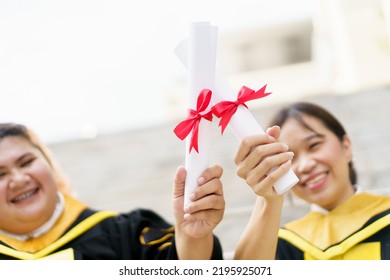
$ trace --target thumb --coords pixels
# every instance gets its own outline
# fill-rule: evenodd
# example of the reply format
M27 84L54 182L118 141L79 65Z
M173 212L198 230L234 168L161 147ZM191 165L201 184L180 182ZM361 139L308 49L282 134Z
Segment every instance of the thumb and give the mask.
M281 131L279 126L273 126L269 128L268 128L266 132L269 135L276 139L280 136L280 131Z
M174 179L173 196L174 198L179 197L184 195L185 182L186 176L186 169L182 166L181 166L177 168L177 170Z

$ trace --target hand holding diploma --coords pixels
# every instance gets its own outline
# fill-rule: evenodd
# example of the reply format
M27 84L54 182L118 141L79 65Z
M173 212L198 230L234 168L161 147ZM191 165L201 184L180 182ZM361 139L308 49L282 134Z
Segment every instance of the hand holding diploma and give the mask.
M223 256L214 255L217 252L221 252L220 244L213 235L214 228L219 224L223 217L225 208L225 203L221 179L223 171L220 166L215 165L206 169L198 180L199 186L195 189L191 195L191 202L188 206L184 207L184 199L186 175L186 170L182 167L178 168L174 181L173 196L173 200L175 223L175 236L176 248L179 259L217 259Z
M232 89L217 72L216 74L215 95L217 100L222 100L213 106L212 110L216 116L221 118L219 125L221 126L221 132L223 133L228 124L234 135L241 141L246 137L259 134L265 134L264 130L259 125L249 110L245 102L251 100L265 97L271 94L265 92L266 85L259 90L255 91L244 86L243 86L239 92L237 98L234 97L234 93ZM298 182L300 180L290 168L289 171L284 175L274 184L274 188L277 194L283 194Z

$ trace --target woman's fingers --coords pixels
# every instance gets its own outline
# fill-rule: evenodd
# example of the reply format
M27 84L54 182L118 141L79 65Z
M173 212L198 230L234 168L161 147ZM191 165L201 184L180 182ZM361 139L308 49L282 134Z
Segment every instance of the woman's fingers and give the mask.
M271 143L269 144L261 145L253 148L246 158L237 164L237 175L240 177L245 179L251 171L259 166L263 168L268 168L265 172L274 166L278 164L278 155L285 153L289 148L285 145L280 143Z
M216 210L220 210L224 208L225 204L224 200L221 196L213 194L201 198L196 200L189 204L185 210L186 213L190 213L191 214L195 212L212 209Z
M234 159L235 164L237 164L244 160L250 153L254 147L272 142L272 140L268 135L264 134L262 135L256 135L247 137L243 139L240 143L239 147L235 156Z
M221 178L223 171L222 167L218 165L214 165L214 166L207 168L201 175L198 179L198 184L201 185L202 185L215 178Z
M255 193L259 195L266 196L271 195L276 192L275 191L274 189L269 187L270 186L274 186L277 181L285 174L286 174L291 167L291 160L288 160L279 166L273 169L260 180L256 183L255 181L251 182L252 184L250 185Z

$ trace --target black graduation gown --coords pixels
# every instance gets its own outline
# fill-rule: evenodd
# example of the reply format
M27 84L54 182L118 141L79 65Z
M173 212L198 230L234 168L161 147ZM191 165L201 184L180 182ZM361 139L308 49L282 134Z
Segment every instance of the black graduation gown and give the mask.
M176 251L174 239L174 227L152 211L144 209L139 209L123 214L118 214L108 211L95 211L81 206L79 213L60 235L52 237L52 233L37 240L31 240L25 243L11 240L5 236L0 235L0 259L40 259L44 258L59 259L75 259L126 260L169 259L174 260L178 258ZM222 259L222 250L218 239L214 236L214 245L212 259ZM72 204L74 211L78 206L77 201L66 197L67 205ZM62 227L67 224L67 215L63 215L57 228ZM51 237L53 241L47 244L47 240Z

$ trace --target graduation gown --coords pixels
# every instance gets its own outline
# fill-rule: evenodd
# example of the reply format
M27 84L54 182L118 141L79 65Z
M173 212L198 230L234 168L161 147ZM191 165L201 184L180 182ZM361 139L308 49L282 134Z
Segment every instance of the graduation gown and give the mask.
M8 236L0 234L0 260L22 259L26 260L41 259L90 259L110 260L133 259L178 259L174 242L174 227L152 211L143 209L137 209L128 213L120 214L109 211L97 211L87 208L84 204L66 195L64 212L51 230L39 237L23 241L19 241ZM222 250L218 239L214 236L214 245L212 259L222 259Z
M314 259L327 260L334 259L338 260L342 259L353 260L359 259L368 260L390 259L390 198L366 193L363 192L352 197L328 213L310 212L302 218L287 224L279 230L279 236L276 259L294 259L307 260Z

